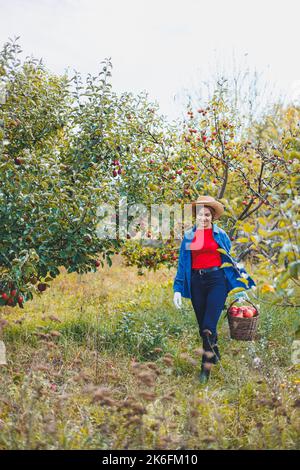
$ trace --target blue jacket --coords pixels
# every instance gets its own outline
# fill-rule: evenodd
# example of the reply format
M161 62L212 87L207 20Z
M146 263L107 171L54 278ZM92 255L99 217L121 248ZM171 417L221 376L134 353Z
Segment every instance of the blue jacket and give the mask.
M240 287L246 290L250 289L257 284L254 281L243 268L238 268L236 260L230 256L231 243L230 239L224 230L215 223L212 223L214 240L218 243L219 247L225 250L226 254L220 252L222 263L230 263L234 266L228 266L223 268L225 273L227 288L227 294L236 287ZM191 251L189 247L194 237L194 233L196 230L196 223L193 227L185 232L180 248L177 273L174 279L173 288L174 292L180 292L183 297L191 299L191 282L192 260ZM243 277L248 280L248 285L238 279ZM246 276L240 276L243 272Z

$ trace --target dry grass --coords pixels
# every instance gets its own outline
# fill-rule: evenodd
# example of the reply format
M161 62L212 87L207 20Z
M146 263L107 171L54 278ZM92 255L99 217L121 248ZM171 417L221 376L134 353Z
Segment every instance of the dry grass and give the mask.
M229 339L227 323L221 323L219 331L223 370L219 365L213 367L211 381L203 388L197 382L202 351L196 326L196 321L189 301L184 299L184 311L178 312L172 304L172 285L174 273L166 269L138 276L135 268L125 266L119 256L115 256L112 268L106 267L94 273L82 275L62 273L44 294L27 303L24 309L2 309L10 324L2 331L7 348L8 366L1 366L0 393L0 449L7 449L209 449L299 449L299 385L298 368L290 363L290 348L295 321L295 311L263 310L261 322L261 340L257 342L237 342Z

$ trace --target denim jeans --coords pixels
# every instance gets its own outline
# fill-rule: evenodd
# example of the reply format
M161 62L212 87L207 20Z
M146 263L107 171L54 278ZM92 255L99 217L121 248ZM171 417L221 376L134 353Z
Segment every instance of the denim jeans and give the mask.
M213 336L217 337L217 324L223 310L227 296L226 279L223 268L217 270L205 272L201 274L197 271L192 270L191 279L191 300L198 322L200 335L203 339L203 330L208 329L210 330Z

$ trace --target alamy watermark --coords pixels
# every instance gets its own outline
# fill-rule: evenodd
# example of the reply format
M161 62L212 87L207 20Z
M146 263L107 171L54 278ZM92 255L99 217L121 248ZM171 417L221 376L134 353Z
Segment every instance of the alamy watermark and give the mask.
M170 239L177 240L182 240L183 233L186 232L186 237L190 242L186 243L186 249L200 249L204 241L202 230L197 239L197 244L190 247L190 243L193 239L195 234L192 230L188 230L194 226L193 221L193 215L200 225L203 220L203 204L197 204L193 209L193 203L187 203L182 207L178 202L172 205L164 204L151 204L150 207L145 204L139 203L127 205L127 197L122 197L119 202L118 211L114 204L105 203L98 207L97 216L99 220L97 225L96 232L99 239L125 239L129 238L142 241L147 245L153 245L157 244L161 241Z

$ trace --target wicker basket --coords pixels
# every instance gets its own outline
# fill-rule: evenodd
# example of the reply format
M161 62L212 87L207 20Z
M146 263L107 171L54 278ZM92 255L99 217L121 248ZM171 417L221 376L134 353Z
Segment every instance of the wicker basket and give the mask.
M240 340L249 341L257 339L256 332L258 322L259 314L259 310L250 300L244 299L248 302L256 309L257 313L254 317L248 318L232 317L229 312L229 311L233 304L240 299L235 299L229 306L225 315L228 319L229 326L230 332L230 337L233 339Z

